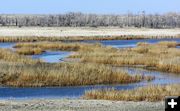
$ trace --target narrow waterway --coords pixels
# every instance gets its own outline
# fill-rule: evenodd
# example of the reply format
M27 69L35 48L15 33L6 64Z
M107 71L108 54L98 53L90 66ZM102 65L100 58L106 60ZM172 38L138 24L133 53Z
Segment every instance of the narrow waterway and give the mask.
M156 79L150 82L143 81L139 83L130 84L118 85L101 85L89 86L69 87L56 87L50 88L52 87L42 88L18 88L4 87L0 87L0 99L15 99L44 98L77 98L81 96L87 90L102 88L114 88L120 90L132 89L135 88L152 84L160 85L171 84L176 84L176 83L180 84L180 75L155 71L151 71L139 68L122 67L118 68L127 72L131 74L139 74L155 76L157 78ZM100 41L100 43L118 48L135 47L138 42L156 43L160 41L175 41L180 42L180 39L153 39L149 40L122 40ZM63 62L62 60L67 57L71 54L71 52L57 51L47 51L39 55L36 55L30 56L34 59L41 59L49 63L54 63ZM13 49L14 44L16 43L0 43L0 48L4 48ZM85 41L83 42L94 43L99 41Z

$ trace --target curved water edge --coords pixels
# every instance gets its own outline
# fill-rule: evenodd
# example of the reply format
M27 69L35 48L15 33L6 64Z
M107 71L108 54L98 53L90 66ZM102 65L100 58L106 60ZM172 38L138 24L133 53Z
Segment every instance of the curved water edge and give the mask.
M0 99L23 99L40 98L79 98L83 95L85 91L95 89L104 89L111 88L119 90L128 90L133 89L139 87L150 85L157 85L176 84L180 84L180 75L174 74L166 73L155 71L151 71L139 68L133 68L123 67L125 68L120 67L120 69L132 74L140 73L146 75L151 75L156 76L156 79L150 82L144 81L143 81L139 83L128 84L118 85L100 85L86 86L68 87L51 87L33 88L22 88L4 87L0 87Z
M4 87L0 88L0 99L23 99L40 98L73 98L79 98L83 95L85 91L95 89L102 89L115 87L115 88L119 89L123 90L122 89L126 90L127 89L132 89L136 87L136 86L132 84L130 85L126 85L116 86L111 85L107 86L103 85L85 86L69 87L52 87L34 88L18 88Z
M46 62L51 63L55 63L64 62L64 60L63 59L67 57L71 54L71 52L63 51L46 51L41 54L39 55L32 55L31 57L34 59L40 59Z
M67 87L39 88L18 88L4 87L0 87L0 99L21 99L42 98L78 98L82 96L86 90L108 88L114 88L120 90L134 89L135 88L149 85L153 84L155 85L176 84L180 84L180 75L155 71L151 71L140 68L122 67L118 67L118 69L123 70L129 73L130 74L141 74L151 76L155 76L155 80L151 81L152 82L143 81L139 83L128 84L120 85L103 85L87 86L71 87ZM144 39L142 40L117 40L97 41L84 41L82 42L94 43L99 42L103 44L103 45L112 46L118 48L136 47L137 42L146 42L154 44L160 41L173 41L180 42L180 39ZM30 56L34 59L41 59L49 63L56 63L63 62L63 59L67 57L71 54L71 52L59 51L47 51L39 55L36 55ZM13 49L14 44L16 43L0 43L0 48L4 48Z
M0 41L0 48L11 49L13 49L13 46L17 43L11 43L9 42L5 43L1 43Z
M43 52L44 53L37 55L33 55L29 57L32 57L34 59L40 59L44 61L45 62L52 63L56 63L63 62L63 59L67 57L71 54L71 52L63 51L47 51ZM10 49L14 50L14 48L12 47L14 47L16 43L0 43L0 48Z
M149 43L154 44L161 41L175 41L180 43L180 39L176 39L178 38L174 39L147 39L131 40L112 40L98 41L94 40L86 41L82 41L80 42L91 43L100 43L106 46L111 46L117 48L123 48L136 47L138 42L145 42ZM63 51L45 51L45 52L39 55L36 55L30 56L34 59L40 59L44 61L45 62L52 63L56 63L63 62L63 59L67 57L71 54L71 52ZM13 46L17 43L0 43L0 48L14 49L13 48ZM180 48L180 46L176 47L179 48Z

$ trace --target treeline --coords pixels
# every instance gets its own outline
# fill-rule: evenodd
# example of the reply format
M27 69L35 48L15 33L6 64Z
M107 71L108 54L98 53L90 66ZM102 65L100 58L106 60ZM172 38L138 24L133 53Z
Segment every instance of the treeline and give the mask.
M135 27L139 28L143 27L150 28L179 28L180 26L180 13L176 13L158 14L145 14L145 12L140 13L142 14L134 14L130 13L122 15L103 15L93 14L73 13L62 14L50 15L11 15L1 14L0 17L0 26L15 26L19 27L26 26L31 26L50 27L63 27L61 26L68 27L91 27L106 26L110 26L127 27Z

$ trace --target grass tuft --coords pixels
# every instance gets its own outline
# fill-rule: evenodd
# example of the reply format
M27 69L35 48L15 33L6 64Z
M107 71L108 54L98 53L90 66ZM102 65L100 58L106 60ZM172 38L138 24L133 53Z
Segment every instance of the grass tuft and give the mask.
M177 85L158 86L150 86L139 88L132 90L124 90L120 91L113 89L106 89L96 90L86 91L83 97L83 98L88 99L98 99L109 100L126 101L149 101L151 102L162 101L164 100L166 96L178 96L180 95L180 91L179 87L180 87L177 83Z
M23 55L20 55L10 50L6 49L0 49L0 80L0 84L9 86L22 87L35 87L56 86L74 86L87 85L108 84L122 84L139 82L145 80L149 81L149 79L155 79L152 77L144 76L139 74L135 75L129 75L128 73L121 71L116 70L111 66L93 63L56 63L52 64L48 63L45 63L39 60L34 60L30 58Z
M34 60L29 57L28 57L14 53L14 52L8 49L1 49L0 47L0 53L1 51L0 56L0 60L8 61L9 62L13 63L14 61L14 63L18 62L19 63L30 64L34 64L42 62L41 60Z
M16 53L20 54L21 55L36 55L41 54L45 51L40 48L18 48L17 50L16 48Z
M0 73L1 77L2 75L1 84L10 86L21 87L39 87L52 86L76 86L87 85L108 84L122 84L139 82L143 80L149 80L149 77L147 77L140 75L130 75L125 72L119 71L114 71L112 67L103 65L96 64L78 63L70 63L50 64L45 63L31 64L13 63L5 62L1 62L0 65L1 70Z
M167 72L180 73L180 62L179 58L180 54L180 49L176 48L176 47L178 43L174 42L161 42L156 44L138 43L138 47L133 48L119 49L103 47L103 46L99 48L98 47L93 49L93 51L85 52L80 52L70 56L70 58L78 58L82 61L80 62L90 62L102 64L110 64L116 66L122 66L127 65L131 66L136 65L142 65L148 68L149 67L153 67L153 69L154 69Z

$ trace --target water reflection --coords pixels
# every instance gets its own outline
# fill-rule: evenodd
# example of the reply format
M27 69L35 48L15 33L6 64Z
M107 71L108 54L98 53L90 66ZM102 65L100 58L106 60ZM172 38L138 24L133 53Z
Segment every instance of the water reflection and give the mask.
M47 51L39 55L33 55L32 58L35 59L40 59L44 61L44 62L53 63L63 62L63 59L67 57L71 54L71 52L61 51Z

